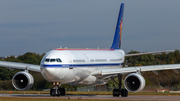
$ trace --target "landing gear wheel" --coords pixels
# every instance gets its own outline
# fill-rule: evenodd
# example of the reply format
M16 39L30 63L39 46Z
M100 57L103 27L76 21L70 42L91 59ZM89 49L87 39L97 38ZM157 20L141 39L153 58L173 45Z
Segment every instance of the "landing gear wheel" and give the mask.
M113 89L113 97L119 97L120 94L122 98L123 97L127 97L128 95L128 91L126 89L122 89L121 85L122 87L122 75L120 74L117 75L118 79L118 83L117 80L116 82L114 78L111 79L120 87L117 89Z
M55 95L59 97L61 94L60 90L58 88L57 90L57 94Z
M52 97L52 87L50 90L50 94Z
M51 96L56 96L56 90L51 88L50 93Z
M128 95L128 91L126 89L122 89L121 92L121 97L127 97Z
M65 96L65 88L59 88L61 84L60 82L53 82L53 85L54 87L50 89L50 95L53 96L59 96L57 97L61 96Z
M60 92L61 97L62 96L65 96L65 88L59 88Z
M120 94L118 89L113 89L113 97L119 97Z

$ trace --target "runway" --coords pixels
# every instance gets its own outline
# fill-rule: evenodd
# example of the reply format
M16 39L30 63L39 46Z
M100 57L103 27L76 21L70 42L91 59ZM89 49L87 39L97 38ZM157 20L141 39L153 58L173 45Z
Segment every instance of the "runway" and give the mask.
M112 100L160 100L173 101L171 100L176 101L176 100L178 101L180 100L180 96L164 96L160 95L162 96L150 95L135 95L133 96L131 95L127 97L114 97L111 95L69 95L57 97L53 97L48 94L39 94L41 95L37 94L0 94L0 97L11 97L26 98L47 98L54 99L52 98L59 99L97 99Z

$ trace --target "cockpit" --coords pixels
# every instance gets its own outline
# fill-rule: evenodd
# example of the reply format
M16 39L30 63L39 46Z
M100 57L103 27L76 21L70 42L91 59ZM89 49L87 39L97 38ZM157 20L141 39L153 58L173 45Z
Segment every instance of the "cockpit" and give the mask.
M46 57L45 62L61 62L63 61L59 58L54 59L56 58L47 58Z

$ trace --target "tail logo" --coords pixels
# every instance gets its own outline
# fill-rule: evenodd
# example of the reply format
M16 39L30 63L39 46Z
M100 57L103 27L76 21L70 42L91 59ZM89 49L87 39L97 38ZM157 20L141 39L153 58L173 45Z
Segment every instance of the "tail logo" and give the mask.
M120 49L121 47L121 43L122 33L122 29L123 17L124 5L122 2L120 9L118 18L115 32L114 39L112 44L111 49Z
M120 42L121 42L122 30L122 24L123 22L121 17L120 23L120 27L119 25L120 30L119 35L120 33Z

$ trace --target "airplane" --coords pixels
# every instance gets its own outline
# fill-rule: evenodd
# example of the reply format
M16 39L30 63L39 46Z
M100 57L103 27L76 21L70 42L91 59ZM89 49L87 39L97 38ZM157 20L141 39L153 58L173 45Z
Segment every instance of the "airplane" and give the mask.
M132 54L127 54L121 49L121 45L122 25L123 19L124 3L121 3L120 9L115 32L114 39L112 45L110 49L75 49L59 48L51 50L45 54L41 61L40 65L37 65L22 63L4 61L0 61L0 66L8 68L12 68L24 70L15 74L12 79L12 83L14 87L18 90L29 90L33 86L34 80L33 76L28 72L31 71L40 72L47 81L51 82L53 86L50 90L50 96L64 96L66 93L65 88L60 88L61 84L82 85L103 85L107 83L111 79L115 81L119 85L118 89L113 89L113 96L118 98L121 94L121 97L127 97L129 92L138 92L142 90L145 86L145 80L141 73L141 72L150 71L166 70L173 69L180 69L180 64L158 65L145 66L127 67L123 67L124 61L125 61L125 57L141 55L148 54L152 54L166 52L172 52L170 51L164 51L152 52ZM127 75L124 80L124 85L125 89L122 89L122 75ZM118 77L118 83L113 79Z

